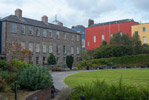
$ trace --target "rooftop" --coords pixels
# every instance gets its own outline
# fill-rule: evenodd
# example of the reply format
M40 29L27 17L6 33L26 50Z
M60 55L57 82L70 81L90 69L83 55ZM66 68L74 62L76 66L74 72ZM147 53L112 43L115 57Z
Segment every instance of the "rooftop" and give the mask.
M18 18L18 17L14 15L9 15L11 16L8 16L2 19L2 21L14 22L17 23L29 25L36 26L37 27L38 26L39 27L46 28L54 30L62 31L67 32L78 34L78 33L66 27L62 26L49 23L47 24L41 21L36 20L23 17L22 18Z
M122 23L126 22L135 21L132 19L122 19L124 20L119 20L107 22L102 23L94 24L88 27L90 27L99 26L112 24Z

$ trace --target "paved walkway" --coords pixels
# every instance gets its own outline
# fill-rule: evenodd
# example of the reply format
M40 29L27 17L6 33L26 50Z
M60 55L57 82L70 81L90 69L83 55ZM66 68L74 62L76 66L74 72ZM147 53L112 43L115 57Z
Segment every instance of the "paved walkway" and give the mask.
M70 76L68 75L74 74L80 72L84 72L93 71L95 70L78 70L80 71L75 71L61 72L53 72L51 73L53 78L54 86L58 89L60 90L64 88L68 87L64 82L65 77ZM97 71L96 69L95 71Z

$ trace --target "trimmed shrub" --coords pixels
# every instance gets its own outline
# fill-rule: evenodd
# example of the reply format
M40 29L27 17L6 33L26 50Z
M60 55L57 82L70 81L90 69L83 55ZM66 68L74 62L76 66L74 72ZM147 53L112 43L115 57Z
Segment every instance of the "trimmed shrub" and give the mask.
M66 57L66 63L68 67L68 68L72 69L73 61L73 56L71 55L67 56Z
M96 65L97 66L107 66L118 65L116 66L123 65L149 65L149 54L144 55L146 54L141 54L139 55L132 55L128 56L116 57L107 58L99 59L95 59L88 61L83 61L78 65L78 69L79 67L80 69L84 67L86 67L90 62L90 66L91 66L93 67L95 63Z
M49 56L47 61L48 65L55 65L56 63L56 59L53 53L50 53L50 56Z
M31 90L35 90L42 89L46 88L51 87L51 86L53 82L51 75L45 68L37 66L33 66L25 68L18 72L18 78L20 82L20 85L24 88Z

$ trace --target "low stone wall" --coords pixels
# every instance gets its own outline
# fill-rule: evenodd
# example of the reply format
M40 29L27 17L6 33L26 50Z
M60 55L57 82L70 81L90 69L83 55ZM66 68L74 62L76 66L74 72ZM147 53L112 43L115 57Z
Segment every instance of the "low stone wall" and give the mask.
M38 90L33 92L23 98L22 100L51 100L51 89L50 88L46 88L48 89Z

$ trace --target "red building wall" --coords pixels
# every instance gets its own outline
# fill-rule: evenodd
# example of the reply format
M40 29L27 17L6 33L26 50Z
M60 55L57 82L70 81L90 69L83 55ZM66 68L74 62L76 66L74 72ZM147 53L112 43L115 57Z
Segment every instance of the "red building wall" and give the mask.
M99 26L90 27L86 28L85 32L86 34L86 50L93 50L99 47L100 47L100 46L102 43L102 34L104 34L105 42L106 40L109 44L110 38L110 34L114 34L118 32L123 32L121 33L128 34L130 37L131 35L131 26L134 25L138 24L137 22L131 21L130 22L126 22L114 24L111 24ZM94 44L94 39L93 41L94 35L96 36L96 41ZM89 41L89 46L88 44Z

